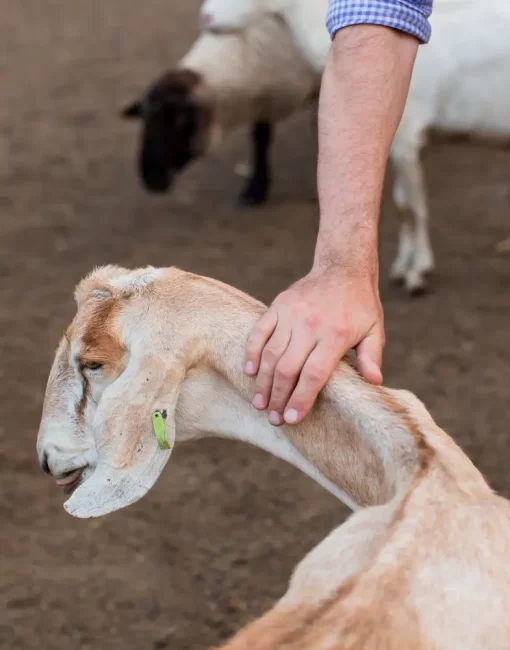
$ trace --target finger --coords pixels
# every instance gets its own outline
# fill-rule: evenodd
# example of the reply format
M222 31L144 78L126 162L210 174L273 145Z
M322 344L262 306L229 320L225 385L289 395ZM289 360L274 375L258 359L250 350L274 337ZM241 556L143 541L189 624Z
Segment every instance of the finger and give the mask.
M267 342L272 335L276 327L278 320L278 313L275 308L270 307L254 326L247 341L245 359L245 370L246 374L253 376L258 373L262 351Z
M275 369L271 393L268 405L270 423L276 426L283 424L283 413L290 396L295 388L301 372L308 357L315 347L317 342L311 330L302 327L292 330L290 342L285 352L281 357Z
M319 342L308 358L302 370L296 387L289 400L284 412L284 421L289 424L298 424L310 412L317 397L338 364L339 360L345 353L343 347L338 349L336 354L332 353L332 347L330 342L324 340Z
M255 384L254 397L252 401L253 406L259 409L265 409L268 403L272 388L275 369L281 357L287 348L291 337L291 327L289 321L279 317L279 321L273 334L264 347L262 353L258 372Z
M356 348L357 368L361 375L368 381L374 384L378 385L382 383L382 375L381 371L383 347L384 343L384 335L376 332L366 337Z

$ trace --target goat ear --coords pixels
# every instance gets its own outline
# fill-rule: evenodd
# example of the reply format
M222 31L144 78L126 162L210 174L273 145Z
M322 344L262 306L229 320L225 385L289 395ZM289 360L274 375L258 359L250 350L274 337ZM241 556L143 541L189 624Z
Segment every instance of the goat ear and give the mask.
M135 100L135 101L127 105L123 108L121 112L121 116L125 119L138 119L142 117L143 111L143 106L141 100Z
M64 506L69 513L79 517L97 517L130 505L144 496L157 481L170 456L175 439L175 409L186 370L178 363L170 363L162 357L145 355L137 359L131 359L124 373L106 389L100 401L94 421L94 433L97 455L97 465L92 475L79 486ZM153 429L152 415L157 411L163 415L169 450L161 449Z

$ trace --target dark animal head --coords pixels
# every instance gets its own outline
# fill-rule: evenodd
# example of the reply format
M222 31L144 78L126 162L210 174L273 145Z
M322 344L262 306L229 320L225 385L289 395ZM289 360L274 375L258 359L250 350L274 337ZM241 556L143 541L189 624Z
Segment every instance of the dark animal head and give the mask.
M127 119L141 119L143 123L138 161L139 172L146 189L153 192L163 192L169 189L175 173L181 170L192 161L205 153L209 143L212 124L212 107L208 101L198 94L202 82L199 75L189 70L183 69L168 72L151 87L142 98L126 106L122 112L122 116Z

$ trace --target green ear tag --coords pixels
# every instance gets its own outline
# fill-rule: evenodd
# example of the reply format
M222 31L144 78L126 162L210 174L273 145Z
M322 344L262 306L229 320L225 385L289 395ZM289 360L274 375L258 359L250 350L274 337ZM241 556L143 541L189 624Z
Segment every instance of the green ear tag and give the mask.
M152 415L152 421L154 433L159 445L160 449L165 450L170 448L166 435L166 425L165 420L162 413L156 410Z

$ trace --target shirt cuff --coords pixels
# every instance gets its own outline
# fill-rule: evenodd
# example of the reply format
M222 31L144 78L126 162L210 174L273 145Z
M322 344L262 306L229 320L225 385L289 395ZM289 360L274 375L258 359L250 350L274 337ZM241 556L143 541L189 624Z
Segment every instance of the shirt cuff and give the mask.
M428 19L432 9L432 0L414 0L414 2L402 0L330 0L328 10L326 24L331 37L339 30L345 27L358 24L373 24L387 26L409 34L416 37L420 42L425 43L429 41L431 33L431 29Z

